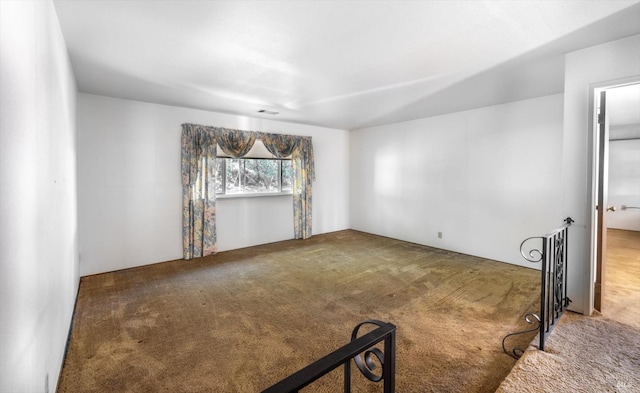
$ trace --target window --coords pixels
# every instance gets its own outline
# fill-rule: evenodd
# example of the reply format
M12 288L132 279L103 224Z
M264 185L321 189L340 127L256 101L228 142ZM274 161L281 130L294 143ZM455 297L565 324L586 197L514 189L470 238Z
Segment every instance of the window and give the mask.
M237 159L220 157L216 159L216 194L221 195L251 194L266 193L286 193L292 191L292 164L290 159L239 158Z
M262 194L275 193L292 193L292 163L290 158L279 159L272 156L266 149L260 140L256 140L255 144L246 156L242 158L233 158L226 156L218 146L218 156L216 160L216 195Z

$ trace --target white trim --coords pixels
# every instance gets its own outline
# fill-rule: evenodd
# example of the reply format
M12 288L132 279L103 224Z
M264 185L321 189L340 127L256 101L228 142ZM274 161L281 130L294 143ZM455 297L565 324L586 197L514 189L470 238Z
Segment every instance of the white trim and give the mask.
M285 196L292 196L292 190L287 192L280 192L258 193L248 193L226 194L216 194L216 199L224 199L245 198L262 197Z
M618 87L640 83L640 75L591 84L589 86L589 113L588 132L590 132L590 136L588 145L587 164L589 171L587 179L587 190L592 190L587 196L587 216L590 227L589 273L586 278L585 286L587 289L587 303L584 311L584 315L592 315L594 311L595 287L597 256L597 236L595 202L597 199L597 191L596 187L597 181L598 171L596 167L597 144L595 139L597 134L596 128L598 124L596 120L596 98L602 90L606 90Z

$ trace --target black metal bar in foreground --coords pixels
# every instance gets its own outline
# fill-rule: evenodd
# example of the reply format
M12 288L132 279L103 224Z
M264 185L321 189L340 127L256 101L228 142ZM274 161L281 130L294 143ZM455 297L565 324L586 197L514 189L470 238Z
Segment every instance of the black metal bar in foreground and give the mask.
M283 393L296 392L338 367L344 364L344 392L349 393L351 389L350 361L352 357L360 371L368 380L375 382L383 381L383 393L393 393L395 388L395 340L396 325L375 320L367 320L357 325L352 332L351 342L266 389L261 393ZM358 338L357 334L360 327L369 324L377 325L378 328ZM376 367L373 355L382 366L381 374L376 374L372 372ZM384 353L374 346L384 340Z
M506 347L506 340L511 337L539 330L539 349L544 351L545 342L557 322L571 301L567 295L568 228L574 220L567 216L563 226L542 237L531 237L524 240L520 246L521 255L528 261L533 263L542 262L541 275L540 314L531 313L525 314L525 321L529 324L536 325L532 328L510 334L504 337L502 344L504 352L516 358L520 357L525 351L521 348L515 347L510 353ZM526 243L539 238L541 245L537 248L533 248L525 252Z

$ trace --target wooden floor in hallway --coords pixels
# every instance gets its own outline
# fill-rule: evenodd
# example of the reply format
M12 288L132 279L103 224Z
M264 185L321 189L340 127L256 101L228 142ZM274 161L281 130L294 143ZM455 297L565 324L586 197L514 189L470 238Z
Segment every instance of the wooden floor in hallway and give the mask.
M640 232L617 229L607 229L607 252L605 270L605 288L602 314L611 319L640 328Z

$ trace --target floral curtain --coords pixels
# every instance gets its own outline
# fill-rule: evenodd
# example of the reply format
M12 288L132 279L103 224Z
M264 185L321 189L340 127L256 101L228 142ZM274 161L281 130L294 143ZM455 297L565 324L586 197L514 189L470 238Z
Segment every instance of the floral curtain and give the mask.
M315 179L314 158L312 145L310 137L298 137L297 147L293 152L293 198L294 220L294 237L304 239L311 237L312 233L312 183Z
M183 250L184 260L216 253L215 196L215 164L217 144L227 154L235 158L243 157L249 152L256 139L261 139L269 152L279 158L292 157L293 181L294 238L305 239L312 235L312 183L315 179L314 160L311 137L307 137L236 130L188 124L182 124L182 174L183 196Z
M215 200L215 171L216 143L214 133L202 127L184 123L182 133L182 183L183 205L183 259L191 259L216 253Z
M292 156L293 172L293 199L294 221L294 237L297 239L306 239L312 235L312 182L315 181L314 160L312 145L310 137L293 136L289 135L260 133L259 137L269 152L278 158L282 158Z

